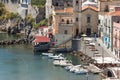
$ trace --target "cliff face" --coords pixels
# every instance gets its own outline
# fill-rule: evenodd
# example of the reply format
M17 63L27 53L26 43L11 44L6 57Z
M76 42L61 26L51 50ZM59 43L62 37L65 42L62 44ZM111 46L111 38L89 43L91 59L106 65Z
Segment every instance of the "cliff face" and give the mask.
M39 8L38 11L39 12L36 18L36 21L37 23L44 19L45 19L45 7L41 8Z

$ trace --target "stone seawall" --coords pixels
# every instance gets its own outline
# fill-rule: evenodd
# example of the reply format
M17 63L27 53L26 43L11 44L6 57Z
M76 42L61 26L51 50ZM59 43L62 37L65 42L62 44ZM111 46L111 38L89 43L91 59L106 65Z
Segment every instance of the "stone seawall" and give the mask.
M0 45L9 45L22 44L28 44L32 42L32 40L29 40L25 38L21 39L17 39L11 40L6 40L0 41Z

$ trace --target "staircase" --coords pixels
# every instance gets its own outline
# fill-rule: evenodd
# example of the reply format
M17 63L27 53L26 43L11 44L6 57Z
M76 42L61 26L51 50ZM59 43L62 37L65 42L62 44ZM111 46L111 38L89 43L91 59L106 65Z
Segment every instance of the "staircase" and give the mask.
M71 44L72 36L72 35L59 34L56 34L55 36L56 42L56 46L69 45Z

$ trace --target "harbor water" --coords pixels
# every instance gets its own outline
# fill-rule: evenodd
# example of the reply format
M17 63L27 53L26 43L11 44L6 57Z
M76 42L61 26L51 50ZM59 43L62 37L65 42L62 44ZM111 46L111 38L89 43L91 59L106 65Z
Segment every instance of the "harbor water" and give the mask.
M54 66L52 62L53 60L48 58L48 57L43 56L39 55L41 52L35 54L32 49L31 45L26 45L22 44L24 45L14 45L4 46L0 46L0 80L101 80L101 78L98 74L94 74L90 73L87 75L85 74L81 75L77 75L73 73L71 73L67 71L63 68L62 67L58 67ZM67 55L68 57L72 59L72 60L75 64L79 63L74 57ZM10 39L12 37L8 37L8 36L6 37ZM4 38L2 37L0 37L0 38ZM5 35L4 36L5 38Z

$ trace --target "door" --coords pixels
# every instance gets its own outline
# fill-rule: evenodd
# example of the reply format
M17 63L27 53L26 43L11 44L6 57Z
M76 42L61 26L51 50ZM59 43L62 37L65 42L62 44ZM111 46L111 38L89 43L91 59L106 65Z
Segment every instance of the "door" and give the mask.
M87 28L86 32L87 36L90 36L91 34L91 28Z
M77 27L76 32L76 36L80 35L79 34L79 29Z

